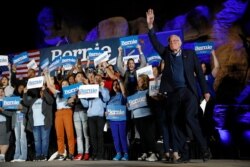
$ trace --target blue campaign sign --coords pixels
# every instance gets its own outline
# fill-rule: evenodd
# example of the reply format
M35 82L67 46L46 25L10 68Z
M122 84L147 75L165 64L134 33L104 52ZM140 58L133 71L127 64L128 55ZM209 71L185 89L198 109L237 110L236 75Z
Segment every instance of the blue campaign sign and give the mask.
M107 114L106 119L113 121L122 121L126 120L126 106L122 105L107 105Z
M18 65L28 62L29 62L29 59L28 52L23 52L17 55L12 59L13 63L13 64Z
M197 55L208 54L208 55L212 53L211 52L214 47L214 42L200 42L198 43L194 43L194 50L195 50Z
M62 88L63 92L63 96L64 98L68 98L72 96L77 94L78 90L80 85L83 85L81 83L77 83L75 84L71 84L73 85L66 86Z
M60 57L69 56L73 56L81 59L82 63L83 62L89 60L88 53L88 51L93 50L101 50L107 53L110 61L112 59L118 56L118 48L120 45L120 38L109 38L111 39L106 39L94 41L88 41L69 44L53 47L51 47L40 49L40 61L42 61L47 58L49 58L49 61L52 62L57 58ZM155 52L147 34L141 34L137 36L138 38L138 42L141 46L142 50L146 58L151 55L151 53ZM181 30L174 30L170 31L160 32L156 33L157 37L161 43L165 46L168 44L167 40L169 36L175 34L179 36L183 39L183 34ZM126 48L126 53L130 53L128 48L127 50ZM135 49L134 47L135 52L137 51L136 47Z
M15 96L11 97L4 97L3 100L3 108L6 109L18 109L18 106L20 103L21 98L18 96Z
M147 57L147 61L149 65L155 66L159 66L162 59L161 58L158 53L154 51L155 52L149 53L151 54Z
M100 55L104 53L104 51L102 50L90 50L87 52L88 58L89 60L93 60L99 56Z
M65 64L75 65L76 63L76 57L72 56L64 56L63 58L62 56L62 61L60 62L64 65Z
M139 43L138 38L138 36L130 36L126 37L120 38L120 46L125 49L130 48L136 48L137 44Z
M44 59L41 63L40 66L42 70L49 66L49 59L48 58Z
M53 60L49 66L49 71L52 71L61 66L61 57L57 57L57 58Z
M139 108L144 107L148 105L147 102L147 96L148 90L144 90L146 91L139 91L135 94L127 97L128 104L128 108L129 110L133 110Z

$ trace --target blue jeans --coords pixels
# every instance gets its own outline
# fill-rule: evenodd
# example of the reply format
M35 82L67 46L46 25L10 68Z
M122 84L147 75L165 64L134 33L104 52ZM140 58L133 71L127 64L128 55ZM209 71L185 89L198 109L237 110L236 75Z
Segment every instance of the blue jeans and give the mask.
M33 126L33 133L34 137L35 145L36 156L43 155L47 156L48 152L49 143L49 139L51 127L47 128L46 129L44 125L42 126Z
M87 120L87 113L85 113L82 111L77 111L79 112L74 112L74 116L73 117L75 129L77 137L77 151L78 153L82 153L84 152L83 147L83 137L84 135L85 147L85 153L89 153L89 146L90 148L89 139L89 135L87 129L88 129Z
M27 159L27 139L25 130L25 126L23 125L23 121L17 122L19 121L17 121L14 128L15 136L16 139L15 144L15 150L14 159L18 159L25 160Z

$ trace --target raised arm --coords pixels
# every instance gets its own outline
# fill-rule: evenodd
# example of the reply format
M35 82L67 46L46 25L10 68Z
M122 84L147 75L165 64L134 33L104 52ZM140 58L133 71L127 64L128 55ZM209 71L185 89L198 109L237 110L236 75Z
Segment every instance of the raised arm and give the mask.
M215 79L219 70L219 63L214 50L212 50L211 55L212 53L213 64L212 75Z
M119 47L118 50L117 67L118 71L120 72L123 77L126 71L124 67L124 64L122 58L122 50L123 52L122 47Z
M139 68L145 67L146 65L146 60L143 52L142 51L140 43L139 45L138 43L137 48L139 52L140 58L140 64Z
M153 28L154 20L154 13L153 9L149 9L146 13L147 21L149 32L148 31L149 38L154 48L160 55L161 57L163 53L165 49L165 48L158 40L156 36Z
M117 79L120 86L120 87L123 97L127 97L127 93L125 88L124 85L123 81L121 79Z

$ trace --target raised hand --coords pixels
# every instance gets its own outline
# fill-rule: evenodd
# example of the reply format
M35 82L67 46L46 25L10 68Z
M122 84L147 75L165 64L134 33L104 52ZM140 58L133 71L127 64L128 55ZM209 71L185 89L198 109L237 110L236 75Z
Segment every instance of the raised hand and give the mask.
M146 11L146 16L147 20L148 28L151 29L153 28L154 18L154 13L153 9L148 9L147 13Z

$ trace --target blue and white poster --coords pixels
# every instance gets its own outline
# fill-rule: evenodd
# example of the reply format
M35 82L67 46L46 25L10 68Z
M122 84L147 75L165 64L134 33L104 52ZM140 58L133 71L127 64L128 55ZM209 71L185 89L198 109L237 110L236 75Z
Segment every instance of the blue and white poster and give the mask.
M8 60L8 56L4 55L0 55L0 66L8 66L9 61Z
M11 97L4 97L3 100L3 108L6 109L18 109L18 106L20 103L21 98L18 96L15 96Z
M76 95L79 89L79 87L83 84L79 83L75 83L77 84L73 84L68 86L62 87L63 93L63 97L67 99L68 98L74 95Z
M41 63L41 69L43 70L49 66L49 59L48 58L44 59Z
M214 46L214 43L212 42L200 42L198 43L194 43L194 49L197 55L205 55L203 54L207 55L210 55L212 50L213 50Z
M137 46L139 42L138 40L138 36L130 36L126 37L120 38L120 46L124 49L132 48L136 48L136 46Z
M23 52L15 56L12 60L14 65L19 65L30 61L29 60L28 52Z
M81 42L53 47L51 47L40 49L40 61L42 61L47 58L49 58L49 61L52 62L57 58L59 57L70 56L74 56L81 59L83 65L86 65L86 61L89 60L88 53L88 51L93 50L101 50L107 53L109 57L109 61L110 60L118 56L118 47L120 47L120 38L109 38L111 39L106 39L94 41ZM147 34L142 34L137 36L138 38L138 42L141 46L142 51L147 59L147 55L148 56L152 55L153 52L155 52L153 47L150 42ZM168 45L167 40L170 35L174 34L179 35L183 40L183 35L181 30L172 30L174 31L170 31L160 32L156 33L157 37L161 43L165 46ZM135 53L128 54L131 52L127 51L125 52L128 53L123 55L135 55ZM133 48L133 50L137 50L137 48Z
M99 56L100 55L104 53L104 51L102 50L90 50L87 52L89 60L93 60Z
M129 110L133 110L139 108L144 107L148 105L147 100L147 95L146 95L148 91L149 90L144 90L146 91L140 91L133 95L127 97L128 104L128 108Z
M107 113L106 118L107 120L116 121L121 121L126 120L126 106L122 105L107 105Z

